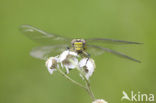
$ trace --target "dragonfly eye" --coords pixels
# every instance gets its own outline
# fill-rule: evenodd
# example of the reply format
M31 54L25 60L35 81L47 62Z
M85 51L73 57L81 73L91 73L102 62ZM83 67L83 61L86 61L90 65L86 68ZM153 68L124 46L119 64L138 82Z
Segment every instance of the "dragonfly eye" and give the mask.
M76 41L76 39L73 39L71 42L71 43L73 46Z
M87 42L83 39L81 39L81 41L83 44L84 46L85 44Z

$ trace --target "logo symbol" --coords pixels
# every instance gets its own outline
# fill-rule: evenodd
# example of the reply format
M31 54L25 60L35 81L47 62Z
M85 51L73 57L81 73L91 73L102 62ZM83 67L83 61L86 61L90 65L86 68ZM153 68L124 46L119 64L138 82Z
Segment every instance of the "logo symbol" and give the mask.
M126 99L130 101L131 101L126 92L125 91L121 92L123 93L123 97L120 99L122 100Z
M135 93L132 91L131 90L131 95L128 95L124 90L122 93L123 95L121 99L121 101L125 100L132 101L144 101L148 102L146 101L150 102L154 101L154 94L148 94L142 93L138 91L139 92Z

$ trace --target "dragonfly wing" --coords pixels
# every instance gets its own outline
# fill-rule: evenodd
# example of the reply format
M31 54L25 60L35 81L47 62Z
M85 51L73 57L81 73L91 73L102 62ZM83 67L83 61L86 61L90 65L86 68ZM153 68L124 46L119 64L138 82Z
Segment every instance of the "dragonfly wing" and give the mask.
M66 38L55 34L51 34L41 30L32 26L28 25L21 25L20 27L20 31L24 33L23 34L27 36L29 38L33 40L42 44L65 44L63 43L68 42L72 39L69 40L69 38Z
M33 48L31 52L30 53L31 56L35 58L45 60L51 56L56 56L62 52L63 51L67 49L68 45L55 45L51 46L42 46Z
M94 45L88 45L89 49L91 47L92 48L96 48L94 49L100 50L106 52L108 52L120 57L131 60L136 62L140 63L142 62L138 60L128 56L122 53L112 50L111 49L98 46ZM95 51L95 53L96 53L96 52Z
M98 56L103 54L104 53L106 52L100 48L96 48L91 45L87 45L87 50L86 48L87 53L91 55L92 56Z
M119 40L105 38L89 38L91 39L86 39L87 43L89 44L102 43L116 44L144 44L142 43L129 41Z

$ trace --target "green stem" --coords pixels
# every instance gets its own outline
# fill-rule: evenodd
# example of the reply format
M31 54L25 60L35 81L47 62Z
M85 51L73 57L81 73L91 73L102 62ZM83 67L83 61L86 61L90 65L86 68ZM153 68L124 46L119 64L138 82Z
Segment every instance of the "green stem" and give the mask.
M80 73L84 79L86 84L86 88L88 89L86 89L92 100L95 101L96 99L93 92L92 93L91 87L89 81L85 76L85 75L84 71L81 70L79 66L75 64L71 59L70 61L76 66L76 70L80 72Z
M86 84L88 89L87 90L93 101L97 100L96 99L91 89L90 83L89 85L86 81Z
M89 80L85 77L84 71L82 71L77 65L77 68L76 68L80 73L83 77L85 81L86 85L87 91L93 101L96 100L96 99L93 92L92 92Z
M75 84L85 89L85 90L89 89L87 88L81 84L72 79L67 75L60 69L59 68L57 69L59 73L70 81Z

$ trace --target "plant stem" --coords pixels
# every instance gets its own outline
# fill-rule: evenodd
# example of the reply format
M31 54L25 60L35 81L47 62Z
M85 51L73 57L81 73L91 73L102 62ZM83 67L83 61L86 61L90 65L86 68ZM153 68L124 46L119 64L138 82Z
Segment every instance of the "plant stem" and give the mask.
M86 81L87 89L87 90L93 101L96 100L96 99L91 89L90 83L89 85Z
M91 87L89 81L85 76L84 72L81 70L79 66L78 65L76 69L80 72L80 73L83 77L85 81L86 85L87 91L93 101L96 100L96 99L93 92L92 93Z
M76 67L76 69L79 73L80 71L80 73L84 79L86 84L86 89L88 93L93 101L96 100L96 99L91 89L91 87L89 81L85 76L84 70L83 72L80 67L77 65L71 60L70 60Z
M80 73L85 81L86 85L86 87L81 84L78 82L72 79L61 70L62 69L57 68L58 72L70 81L75 84L86 90L90 96L92 100L93 101L97 100L96 99L91 89L91 87L89 81L85 76L85 72L77 65L75 64L73 60L70 60L71 63L76 66L76 70Z
M57 71L58 69L58 72L70 81L75 84L85 89L86 90L88 90L88 88L87 88L81 84L72 79L67 75L60 69L58 67Z

